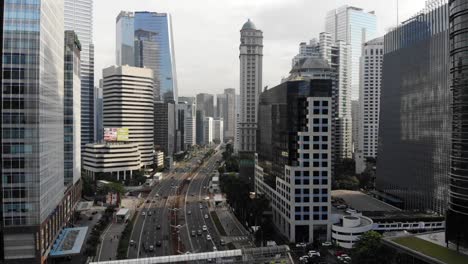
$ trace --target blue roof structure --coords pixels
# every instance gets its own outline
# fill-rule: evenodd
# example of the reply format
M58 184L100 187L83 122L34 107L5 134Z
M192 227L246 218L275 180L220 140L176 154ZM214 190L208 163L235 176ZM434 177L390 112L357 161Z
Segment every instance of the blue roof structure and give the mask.
M55 241L53 246L50 252L50 257L61 257L78 254L80 253L89 227L75 227L73 228L66 228L62 230L60 234Z

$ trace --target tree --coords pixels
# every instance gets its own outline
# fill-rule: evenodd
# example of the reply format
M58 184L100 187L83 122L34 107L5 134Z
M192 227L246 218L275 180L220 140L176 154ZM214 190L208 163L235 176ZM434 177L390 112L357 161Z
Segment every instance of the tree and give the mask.
M379 233L374 231L370 231L361 235L359 239L354 246L352 250L351 255L353 259L353 263L368 264L380 263L381 264L391 263L394 255L381 243L382 235Z

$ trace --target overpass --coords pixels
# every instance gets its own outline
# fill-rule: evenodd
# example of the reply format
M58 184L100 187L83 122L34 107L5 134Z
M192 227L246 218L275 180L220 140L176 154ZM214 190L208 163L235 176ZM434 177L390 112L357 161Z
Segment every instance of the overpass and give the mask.
M294 263L290 255L290 251L289 247L285 245L279 246L263 247L239 249L231 250L197 253L190 253L179 255L174 255L155 257L107 261L93 262L90 264L149 264L172 263L255 263L262 263L292 264Z

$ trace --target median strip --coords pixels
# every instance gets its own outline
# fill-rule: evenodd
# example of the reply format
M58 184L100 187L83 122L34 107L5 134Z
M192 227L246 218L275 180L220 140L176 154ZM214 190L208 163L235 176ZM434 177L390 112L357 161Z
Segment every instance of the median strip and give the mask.
M211 217L218 231L221 236L227 236L226 232L225 232L224 228L221 223L215 210L210 212L211 216Z

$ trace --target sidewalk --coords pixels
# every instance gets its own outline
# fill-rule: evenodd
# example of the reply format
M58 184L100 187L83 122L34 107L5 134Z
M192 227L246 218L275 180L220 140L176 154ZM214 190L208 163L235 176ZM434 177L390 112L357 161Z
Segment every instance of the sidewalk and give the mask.
M116 260L117 254L117 250L120 237L125 227L125 224L119 223L112 223L103 235L103 240L98 250L98 261L112 260Z

